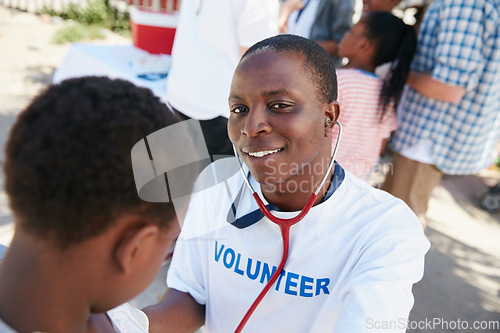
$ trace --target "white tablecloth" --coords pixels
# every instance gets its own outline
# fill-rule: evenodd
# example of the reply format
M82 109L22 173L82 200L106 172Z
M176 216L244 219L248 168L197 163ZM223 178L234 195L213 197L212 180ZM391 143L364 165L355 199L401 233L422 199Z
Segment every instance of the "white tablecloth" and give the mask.
M165 102L166 84L166 78L171 62L170 55L154 55L130 45L109 45L74 43L70 48L62 63L55 72L53 79L53 83L58 83L66 79L70 78L86 76L106 76L112 78L118 78L127 80L139 86L150 88L161 100Z

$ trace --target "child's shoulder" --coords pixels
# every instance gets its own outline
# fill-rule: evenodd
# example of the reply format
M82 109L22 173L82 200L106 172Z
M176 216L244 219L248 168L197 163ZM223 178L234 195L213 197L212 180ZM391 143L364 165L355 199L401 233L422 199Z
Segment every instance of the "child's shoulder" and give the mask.
M339 78L345 78L360 79L364 80L368 79L379 80L381 79L374 73L366 71L361 69L355 68L341 68L336 70L337 76Z
M337 79L339 96L344 95L349 92L356 92L360 90L373 93L378 96L381 87L384 81L381 79L373 73L372 73L355 68L343 68L337 70Z

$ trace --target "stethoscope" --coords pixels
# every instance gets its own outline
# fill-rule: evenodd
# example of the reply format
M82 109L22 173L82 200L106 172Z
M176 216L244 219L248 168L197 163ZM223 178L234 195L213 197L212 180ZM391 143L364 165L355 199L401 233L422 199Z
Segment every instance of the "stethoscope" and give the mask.
M326 172L321 182L318 187L313 193L300 213L293 218L285 219L274 216L267 208L262 200L256 192L250 182L247 175L244 170L238 153L235 146L233 144L233 149L241 172L244 180L262 213L270 220L279 226L281 232L283 243L283 250L281 262L276 270L248 310L235 331L235 333L240 333L259 304L278 278L286 263L289 249L289 239L290 227L303 219L307 215L317 199L322 188L328 178L335 163L335 159L342 133L342 126L337 120L333 124L338 125L339 129L336 143Z

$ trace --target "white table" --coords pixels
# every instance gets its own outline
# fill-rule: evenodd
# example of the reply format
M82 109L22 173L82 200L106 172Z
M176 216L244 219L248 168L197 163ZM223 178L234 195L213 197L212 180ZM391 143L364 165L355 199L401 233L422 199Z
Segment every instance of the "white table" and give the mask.
M55 72L53 79L53 83L58 83L66 79L85 76L103 76L122 79L129 81L139 86L150 88L155 95L165 102L166 84L166 78L171 62L170 55L154 55L130 45L108 45L96 44L74 43L70 48L63 61Z

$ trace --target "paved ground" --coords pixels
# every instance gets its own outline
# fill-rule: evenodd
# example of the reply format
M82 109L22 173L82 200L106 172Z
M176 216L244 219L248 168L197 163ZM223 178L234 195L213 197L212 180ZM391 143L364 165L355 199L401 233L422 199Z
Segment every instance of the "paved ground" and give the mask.
M410 332L500 332L500 327L488 330L486 326L494 324L500 325L500 214L488 214L477 206L478 197L487 190L487 186L500 182L500 175L497 171L485 171L473 176L446 176L433 194L429 210L429 225L427 234L433 246L427 256L425 277L414 289L416 301L411 317ZM44 21L33 15L10 10L0 5L0 148L4 143L9 130L18 113L38 91L51 82L53 72L61 62L69 46L56 46L50 43L50 38L61 25ZM0 190L0 244L8 244L12 235L12 218L4 192ZM156 301L164 289L165 266L160 275L150 288L132 302L139 307ZM129 43L126 39L110 34L103 43ZM483 325L481 329L472 329L475 324ZM3 159L3 152L0 152L0 163ZM0 185L4 183L0 173Z

